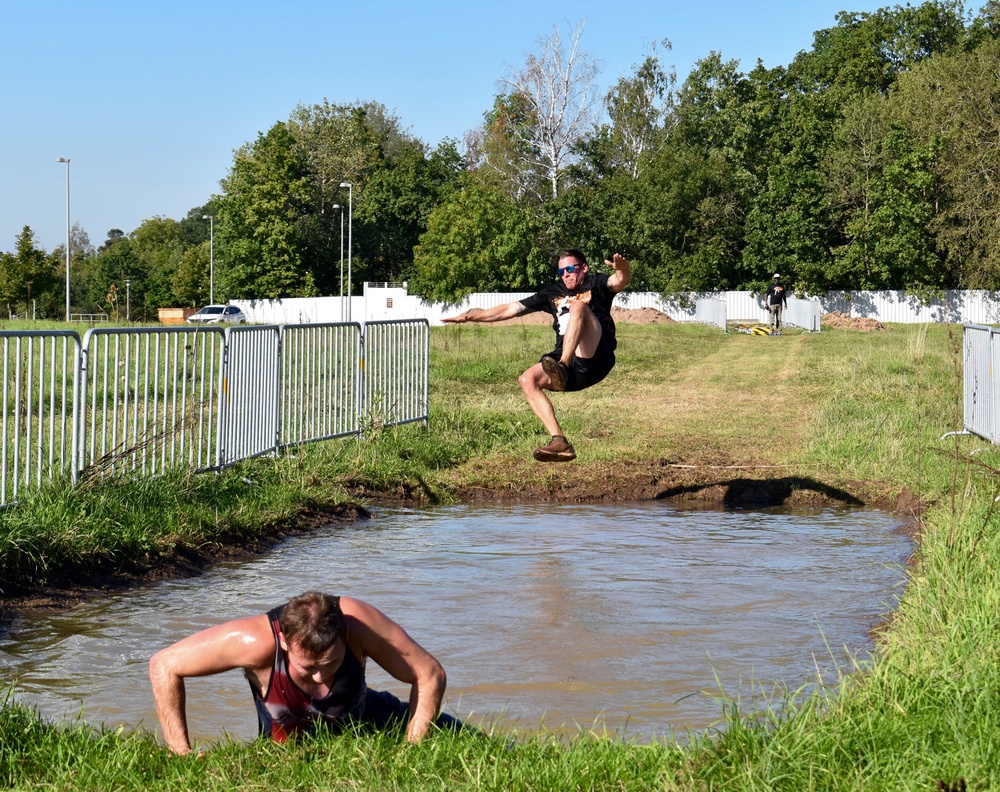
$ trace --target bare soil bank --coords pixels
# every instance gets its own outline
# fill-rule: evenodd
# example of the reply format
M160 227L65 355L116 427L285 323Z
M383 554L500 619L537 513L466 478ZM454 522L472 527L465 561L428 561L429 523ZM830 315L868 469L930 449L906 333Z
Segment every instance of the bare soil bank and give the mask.
M825 474L803 475L801 466L778 466L715 458L690 457L674 459L660 458L646 461L552 464L533 463L524 476L512 476L508 488L460 486L451 491L462 502L506 501L511 502L616 502L648 500L699 501L734 507L761 507L782 506L819 507L843 505L867 505L916 519L925 505L910 493L895 491L880 482L852 481L833 482ZM391 498L411 500L427 499L427 493L401 487ZM374 502L386 500L386 494L368 494Z

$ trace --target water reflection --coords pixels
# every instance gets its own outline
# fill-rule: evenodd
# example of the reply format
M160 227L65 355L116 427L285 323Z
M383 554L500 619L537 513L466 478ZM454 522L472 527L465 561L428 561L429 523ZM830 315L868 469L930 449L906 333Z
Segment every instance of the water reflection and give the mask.
M449 676L447 711L507 728L571 731L596 722L629 738L647 739L666 732L705 728L719 719L718 689L745 697L780 680L795 689L870 647L866 630L891 607L910 545L888 514L859 510L828 510L819 512L686 510L662 503L464 507L380 511L374 521L351 527L333 527L288 541L264 558L218 566L199 578L165 582L15 625L0 646L0 664L18 684L19 695L51 718L82 716L90 722L158 728L147 677L147 659L156 650L189 633L229 618L261 612L306 589L360 596L392 616L444 664ZM215 740L225 732L239 739L252 739L257 727L247 685L238 672L188 682L189 721L194 740ZM407 689L369 664L369 683L406 698Z

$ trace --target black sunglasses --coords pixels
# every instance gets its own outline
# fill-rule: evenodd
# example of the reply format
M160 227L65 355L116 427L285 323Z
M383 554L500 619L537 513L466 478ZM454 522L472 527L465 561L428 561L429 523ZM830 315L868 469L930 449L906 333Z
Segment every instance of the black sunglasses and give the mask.
M581 265L569 265L569 266L558 269L558 275L561 277L565 273L573 274Z

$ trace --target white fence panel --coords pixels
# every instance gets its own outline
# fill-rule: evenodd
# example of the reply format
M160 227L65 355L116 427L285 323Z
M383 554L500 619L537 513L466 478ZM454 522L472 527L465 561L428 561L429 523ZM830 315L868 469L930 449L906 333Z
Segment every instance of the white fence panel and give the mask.
M819 301L788 297L787 302L787 309L783 312L782 321L786 324L802 328L810 332L821 332L821 306Z
M332 297L258 301L232 301L247 314L251 322L274 324L330 323L351 320L361 322L425 318L433 325L439 324L442 317L458 314L471 308L486 309L530 296L533 292L473 293L458 303L430 303L407 293L405 283L384 285L364 283L364 296L351 298L350 309L346 308L347 298ZM949 291L925 307L918 298L900 291L851 291L809 297L809 301L819 301L820 315L836 311L858 318L870 318L884 322L907 323L934 322L988 324L1000 324L1000 296L994 291ZM768 316L762 295L747 291L692 293L665 298L658 293L625 291L616 296L615 305L630 309L653 308L678 321L695 321L695 301L700 297L720 298L725 301L729 321L767 322ZM811 312L805 317L803 327L813 329L813 316ZM798 325L798 314L789 315L788 323Z
M360 411L361 327L356 323L287 325L281 328L281 381L282 395L279 401L281 412L281 445L286 446L352 434L358 432Z
M766 321L769 312L763 307L762 297L748 291L729 291L711 295L723 299L726 303L727 315L735 321Z
M365 301L363 297L342 297L287 298L275 300L232 300L230 303L240 308L247 317L247 321L253 324L288 325L347 323L352 315L355 322L363 321Z
M81 358L79 413L80 419L78 469L88 475L102 475L128 471L151 475L181 464L201 469L215 467L224 334L221 328L183 326L139 329L108 328L90 329L84 336Z
M74 419L78 378L79 336L74 331L1 331L0 336L0 353L2 357L2 413L0 430L0 507L15 503L23 490L40 486L45 482L61 476L75 476Z
M474 293L469 295L460 303L454 306L454 313L460 313L474 308L483 310L495 307L509 302L518 301L526 298L532 296L534 292L517 292L515 293Z
M697 298L695 306L695 321L719 327L724 331L728 333L727 324L727 306L725 300L716 298Z
M856 291L826 294L819 298L824 313L836 311L858 318L870 318L881 322L900 323L943 323L1000 324L1000 295L996 292L980 290L952 290L944 292L943 298L935 298L925 305L916 297L901 291Z

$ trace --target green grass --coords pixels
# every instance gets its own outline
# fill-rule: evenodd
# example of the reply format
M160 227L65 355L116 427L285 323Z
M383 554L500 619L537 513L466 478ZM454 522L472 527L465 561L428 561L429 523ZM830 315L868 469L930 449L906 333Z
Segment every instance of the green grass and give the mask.
M514 493L531 484L587 479L632 469L661 470L661 460L685 459L705 483L731 474L717 469L741 463L746 478L801 477L870 498L910 494L928 504L907 589L880 639L874 661L804 689L726 704L722 731L643 746L584 732L570 741L532 734L519 742L443 733L412 747L395 735L329 736L291 746L227 744L200 759L172 757L145 732L99 732L78 724L53 726L16 704L0 708L0 784L19 789L267 789L921 790L965 779L972 791L1000 787L1000 506L1000 453L980 439L941 436L961 427L961 330L944 326L894 326L882 333L835 331L779 338L730 335L703 326L621 326L618 366L606 382L583 394L555 394L557 410L581 457L571 466L541 466L530 461L530 450L542 434L516 386L516 376L549 347L551 330L538 327L447 327L433 331L430 430L417 426L372 431L360 440L335 441L252 462L216 476L174 474L146 482L101 482L76 490L49 488L0 516L0 576L26 589L73 574L267 534L270 526L293 520L302 508L333 508L363 498L403 492L444 501L466 486Z
M105 790L109 789L288 790L339 789L419 790L660 789L666 767L683 762L683 754L677 747L628 745L585 734L566 744L538 736L517 745L501 736L439 734L417 746L406 743L399 733L367 733L317 737L282 746L260 742L250 745L226 744L201 757L174 757L147 735L117 731L95 732L82 724L55 728L36 719L28 709L10 705L0 712L0 783L9 788L41 788L53 790Z

